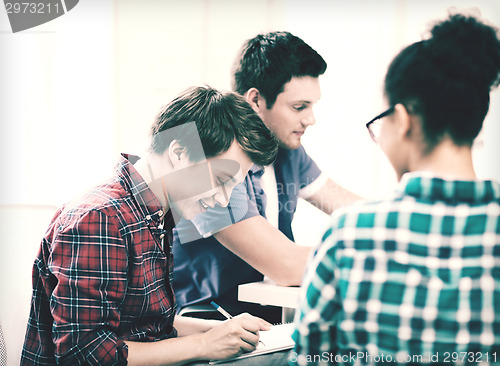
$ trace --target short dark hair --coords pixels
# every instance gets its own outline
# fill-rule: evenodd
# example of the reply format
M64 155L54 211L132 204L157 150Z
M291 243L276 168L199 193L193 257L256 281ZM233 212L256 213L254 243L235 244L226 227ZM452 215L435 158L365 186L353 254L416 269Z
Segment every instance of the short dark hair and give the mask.
M385 94L391 106L400 102L421 117L424 136L428 151L432 150L444 137L450 137L457 146L471 146L480 131L489 107L489 93L492 88L498 86L500 67L500 44L496 29L481 22L473 17L455 13L446 20L436 24L431 31L431 38L412 44L401 51L390 64L385 79Z
M243 97L233 92L221 92L208 86L193 87L183 92L161 110L155 119L151 131L150 151L161 155L169 146L172 140L176 139L180 145L187 148L186 152L191 160L196 162L206 158L215 157L228 150L234 140L240 145L251 161L258 165L265 166L273 163L277 155L278 141ZM190 122L195 122L197 131L193 133L192 129L184 128ZM198 134L201 141L202 149L197 149L198 143L193 143L194 139L198 139ZM177 131L174 133L160 133L172 129Z
M265 34L260 34L245 42L234 63L232 75L232 89L242 95L252 87L257 88L266 101L267 107L271 108L274 104L278 95L282 92L286 83L290 81L292 77L308 76L317 77L325 72L327 65L324 59L313 49L301 39L288 32L272 32Z

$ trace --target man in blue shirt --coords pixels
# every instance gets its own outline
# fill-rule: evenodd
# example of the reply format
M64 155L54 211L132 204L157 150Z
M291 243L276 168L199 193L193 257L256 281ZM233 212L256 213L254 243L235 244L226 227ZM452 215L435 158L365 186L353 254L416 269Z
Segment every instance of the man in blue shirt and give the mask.
M177 225L176 241L174 245L174 289L179 307L215 301L238 313L237 288L239 284L261 280L264 275L279 284L287 286L300 285L310 248L294 244L291 223L300 196L329 215L335 209L359 198L338 185L323 174L301 145L301 138L307 128L315 123L313 107L320 98L319 76L325 72L327 66L322 57L301 39L287 32L273 32L254 37L245 43L235 63L233 74L233 89L245 97L252 107L279 139L280 145L278 157L274 165L265 168L254 166L248 174L244 183L234 190L228 208L215 207L192 221ZM251 309L266 319L266 314L256 309ZM250 310L249 304L244 304L244 310Z

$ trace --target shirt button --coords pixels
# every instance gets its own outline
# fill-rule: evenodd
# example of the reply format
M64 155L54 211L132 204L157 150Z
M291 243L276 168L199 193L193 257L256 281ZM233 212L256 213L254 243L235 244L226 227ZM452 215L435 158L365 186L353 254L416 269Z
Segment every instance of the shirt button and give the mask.
M151 220L151 216L149 215L147 215L146 218L147 221L150 221Z
M157 214L161 217L162 215L163 217L163 211L161 210L159 210Z

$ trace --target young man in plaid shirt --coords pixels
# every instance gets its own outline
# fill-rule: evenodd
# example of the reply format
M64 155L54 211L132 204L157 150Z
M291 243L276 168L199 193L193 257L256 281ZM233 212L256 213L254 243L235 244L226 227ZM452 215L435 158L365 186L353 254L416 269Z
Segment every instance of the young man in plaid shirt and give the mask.
M455 15L433 27L431 38L411 45L402 51L391 63L385 79L385 95L389 108L367 124L370 134L386 154L401 180L392 198L376 202L362 203L334 214L331 225L309 266L304 281L304 297L296 316L295 347L289 359L291 365L334 364L357 365L388 364L499 364L500 357L500 183L477 178L472 165L471 148L488 110L490 89L498 84L500 68L500 43L495 29L471 17Z
M114 177L60 209L53 219L43 239L33 269L33 293L30 316L21 361L22 365L126 365L155 365L182 364L194 361L226 359L256 348L259 339L258 332L269 328L269 323L247 314L222 322L175 316L175 300L171 285L172 277L171 233L179 216L190 219L215 205L226 206L234 186L244 178L253 163L265 165L272 163L277 153L277 141L244 99L233 93L221 93L206 86L188 90L168 104L157 117L153 126L150 150L141 157L122 154ZM283 363L286 355L274 354L260 358L261 363L274 365L277 356Z

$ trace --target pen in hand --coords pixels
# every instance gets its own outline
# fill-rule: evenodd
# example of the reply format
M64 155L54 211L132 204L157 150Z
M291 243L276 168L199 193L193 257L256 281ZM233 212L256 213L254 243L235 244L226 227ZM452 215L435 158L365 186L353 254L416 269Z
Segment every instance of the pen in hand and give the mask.
M219 305L212 301L211 304L213 307L227 319L232 319L233 317L224 309ZM259 343L262 343L263 346L265 346L264 342L262 342L259 338Z
M227 319L232 319L233 317L225 310L220 306L219 305L212 301L211 304L213 307Z

